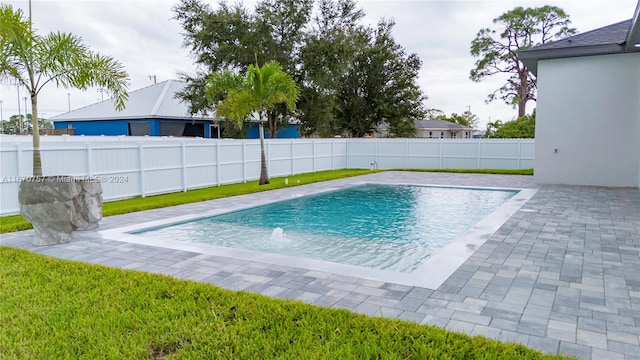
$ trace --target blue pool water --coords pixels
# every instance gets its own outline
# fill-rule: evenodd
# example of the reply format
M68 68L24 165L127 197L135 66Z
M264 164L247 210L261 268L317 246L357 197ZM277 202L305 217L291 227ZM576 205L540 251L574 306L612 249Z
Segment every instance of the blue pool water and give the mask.
M481 219L495 210L513 196L517 191L452 188L398 185L367 184L345 189L291 199L270 204L173 225L136 232L137 234L156 239L184 241L267 252L402 272L412 272L427 258L468 230Z

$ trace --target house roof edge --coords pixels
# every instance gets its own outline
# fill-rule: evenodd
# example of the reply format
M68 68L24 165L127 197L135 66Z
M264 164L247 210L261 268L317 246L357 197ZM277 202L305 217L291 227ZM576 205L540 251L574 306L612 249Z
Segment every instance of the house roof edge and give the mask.
M635 10L634 16L631 22L625 41L625 50L628 52L633 52L640 51L640 47L636 46L640 44L640 2L639 0Z
M519 59L537 76L537 65L539 60L544 60L566 58L590 56L626 53L624 44L606 44L604 45L587 46L568 48L545 49L530 51L524 51L518 54Z

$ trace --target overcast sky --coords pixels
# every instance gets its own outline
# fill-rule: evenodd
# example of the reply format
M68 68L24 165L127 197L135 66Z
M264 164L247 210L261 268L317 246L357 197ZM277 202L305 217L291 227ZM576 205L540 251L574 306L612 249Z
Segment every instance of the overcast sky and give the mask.
M516 110L498 101L485 105L487 95L502 85L504 78L494 78L476 84L469 79L469 72L476 60L469 53L470 43L480 28L491 27L493 19L517 6L532 7L555 5L565 10L570 16L574 27L583 32L632 18L638 0L578 0L518 1L514 0L478 1L362 1L358 4L367 12L366 22L374 24L382 17L395 19L394 37L408 52L417 53L423 62L419 80L420 85L427 98L426 107L440 109L448 113L462 113L468 108L479 117L481 126L498 119L505 121L515 118ZM70 32L81 37L91 49L113 57L122 62L130 77L130 91L151 85L151 76L155 76L158 82L177 78L176 72L193 72L195 68L188 51L181 46L183 40L180 27L171 9L178 0L140 0L118 1L96 0L73 1L57 0L33 0L32 5L34 27L41 35L53 31ZM48 118L67 111L69 105L73 109L89 105L102 99L97 89L82 91L71 89L57 89L52 83L39 94L39 115ZM25 92L21 89L19 102L16 87L1 86L0 91L4 119L18 112L18 101L23 114ZM27 11L27 0L2 1ZM256 1L244 1L252 10ZM529 102L528 113L536 104ZM215 7L218 1L208 1Z

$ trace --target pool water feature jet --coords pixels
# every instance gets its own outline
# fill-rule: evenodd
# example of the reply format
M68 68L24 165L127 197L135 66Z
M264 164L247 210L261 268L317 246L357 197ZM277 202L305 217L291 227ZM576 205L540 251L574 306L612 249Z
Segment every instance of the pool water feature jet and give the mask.
M273 231L271 235L270 240L276 242L280 242L284 240L284 232L283 228L279 227L276 227Z

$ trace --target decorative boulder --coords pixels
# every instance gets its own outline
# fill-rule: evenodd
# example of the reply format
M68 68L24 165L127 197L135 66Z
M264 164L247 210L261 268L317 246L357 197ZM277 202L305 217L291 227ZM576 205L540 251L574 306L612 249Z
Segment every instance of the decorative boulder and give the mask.
M33 244L37 246L59 244L68 242L73 239L72 231L79 229L83 230L96 228L102 216L102 191L100 182L96 180L81 180L68 176L44 176L27 178L20 183L19 194L20 212L33 225L36 235Z
M76 208L76 214L75 223L78 230L89 230L97 228L102 217L102 208L103 202L102 193L102 189L100 181L96 179L76 179L75 182L78 186L80 193L74 200L74 204Z

